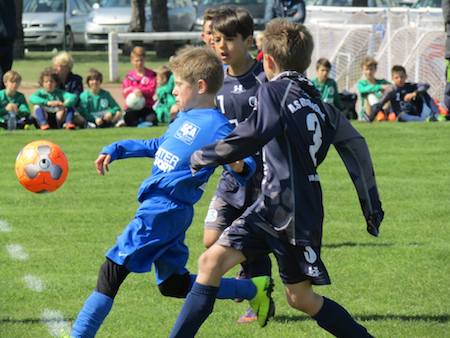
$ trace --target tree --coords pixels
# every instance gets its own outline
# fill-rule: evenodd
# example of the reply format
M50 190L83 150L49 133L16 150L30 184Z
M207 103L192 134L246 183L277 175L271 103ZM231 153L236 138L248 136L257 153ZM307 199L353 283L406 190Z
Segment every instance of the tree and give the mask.
M132 0L131 3L131 10L132 8L131 17L131 21L129 29L130 32L144 32L145 30L145 0Z
M152 25L153 31L158 32L165 32L169 31L169 24L167 4L167 0L151 0L152 21ZM155 43L155 48L157 57L164 58L170 57L174 52L175 46L169 41L159 41Z
M17 33L16 38L14 44L14 58L16 59L20 59L24 58L24 36L22 24L23 1L24 0L15 0L16 12L16 21Z

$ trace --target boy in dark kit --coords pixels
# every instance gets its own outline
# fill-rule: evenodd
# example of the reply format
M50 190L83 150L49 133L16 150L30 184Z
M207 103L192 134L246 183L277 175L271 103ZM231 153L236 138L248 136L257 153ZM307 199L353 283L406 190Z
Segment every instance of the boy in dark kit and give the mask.
M170 337L193 337L211 312L221 276L232 267L247 259L271 252L276 256L289 305L311 316L324 329L337 337L371 337L365 328L356 322L342 306L314 292L312 286L330 284L328 273L320 255L322 236L323 210L321 187L317 167L324 159L331 144L334 145L347 167L355 184L369 233L376 237L384 214L380 202L369 152L364 139L340 113L320 101L320 96L310 81L302 75L310 64L313 47L313 37L303 25L280 20L274 20L266 26L263 48L265 73L270 81L261 85L257 97L257 110L225 139L195 152L191 158L191 165L194 172L202 168L234 161L263 147L264 173L262 193L257 201L221 235L218 241L199 258L199 273L176 322ZM266 325L270 312L270 304L258 308L258 320L261 326Z

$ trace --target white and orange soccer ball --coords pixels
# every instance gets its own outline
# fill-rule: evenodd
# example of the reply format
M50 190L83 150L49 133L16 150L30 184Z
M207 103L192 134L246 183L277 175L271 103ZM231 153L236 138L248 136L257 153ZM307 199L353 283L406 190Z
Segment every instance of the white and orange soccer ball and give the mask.
M59 146L49 141L43 140L38 140L28 144L21 150L16 159L15 168L16 175L21 185L31 192L38 193L51 192L56 190L63 185L67 177L69 168L67 159L64 153Z

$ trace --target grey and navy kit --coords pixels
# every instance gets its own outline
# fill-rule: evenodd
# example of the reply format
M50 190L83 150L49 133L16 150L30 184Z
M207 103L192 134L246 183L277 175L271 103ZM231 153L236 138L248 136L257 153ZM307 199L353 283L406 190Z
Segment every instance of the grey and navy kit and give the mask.
M205 220L205 227L210 228L217 228L221 231L228 226L250 205L255 201L260 192L260 188L262 176L262 162L258 152L254 157L257 163L257 169L255 174L245 186L239 184L233 176L227 171L223 171L218 184L217 191L211 202L208 214ZM230 75L225 71L224 83L216 97L216 101L223 114L228 118L231 124L236 125L244 121L248 118L254 109L256 104L256 94L259 87L266 79L261 62L256 62L245 74L236 77Z
M255 152L263 147L264 177L262 183L262 193L258 199L232 226L225 231L217 243L230 246L242 251L249 259L253 252L274 252L280 266L280 274L284 283L293 283L308 279L314 284L326 284L330 282L327 272L320 258L320 250L322 239L323 212L322 193L317 167L324 159L332 143L344 162L355 186L367 225L367 230L373 235L378 235L378 231L383 215L370 154L364 139L341 114L320 101L320 95L309 80L297 72L283 72L270 81L261 85L257 97L257 110L244 122L240 123L227 138L195 152L191 158L191 166L195 170L208 166L232 162Z

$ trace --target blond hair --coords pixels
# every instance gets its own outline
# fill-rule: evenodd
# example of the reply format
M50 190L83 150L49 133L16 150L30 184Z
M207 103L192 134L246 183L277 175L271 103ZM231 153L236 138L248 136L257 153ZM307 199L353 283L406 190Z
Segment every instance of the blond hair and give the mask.
M59 65L66 66L71 70L72 70L74 62L73 58L70 53L66 52L61 52L53 57L52 62L54 66Z
M293 70L302 73L304 73L311 63L311 57L314 46L313 38L309 31L304 25L296 23L290 22L284 19L274 19L267 24L264 32L263 47L264 54L270 55L281 70Z
M378 63L374 58L369 56L366 56L362 59L361 64L361 68L365 67L370 68L368 67L374 66L376 69Z
M8 81L16 83L20 83L22 79L21 75L17 72L13 70L8 70L3 76L3 83L7 84L5 83Z
M211 48L187 46L179 50L175 56L170 59L169 67L177 76L186 81L192 85L196 84L200 80L204 80L207 85L207 93L214 94L222 87L224 75L223 66L221 61L216 54Z

